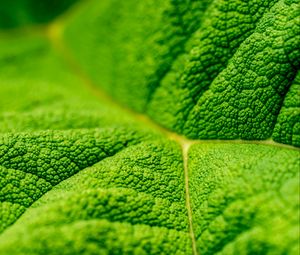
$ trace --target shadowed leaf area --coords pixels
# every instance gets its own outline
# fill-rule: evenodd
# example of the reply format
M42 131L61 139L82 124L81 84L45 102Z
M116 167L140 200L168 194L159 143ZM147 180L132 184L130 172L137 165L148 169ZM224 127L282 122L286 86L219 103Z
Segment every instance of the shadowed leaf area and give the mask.
M11 1L9 0L1 0L0 17L0 29L6 29L20 27L31 24L40 23L46 23L50 21L65 11L78 0L15 0Z

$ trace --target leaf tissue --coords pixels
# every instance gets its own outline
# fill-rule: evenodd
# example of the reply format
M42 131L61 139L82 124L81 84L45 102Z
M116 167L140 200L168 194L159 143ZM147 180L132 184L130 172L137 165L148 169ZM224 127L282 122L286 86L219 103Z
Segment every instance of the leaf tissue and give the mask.
M0 15L0 255L53 255L158 254L175 255L246 254L295 255L299 253L300 96L300 0L148 0L26 1L18 0L12 2L4 1Z

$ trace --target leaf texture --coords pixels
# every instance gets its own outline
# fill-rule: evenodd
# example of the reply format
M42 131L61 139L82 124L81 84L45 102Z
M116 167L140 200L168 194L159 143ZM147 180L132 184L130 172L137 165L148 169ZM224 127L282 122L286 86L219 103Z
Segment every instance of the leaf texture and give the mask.
M194 254L299 254L299 151L300 123L299 105L300 9L298 0L260 1L223 0L213 1L186 0L104 1L89 0L81 2L67 13L45 27L0 32L0 187L0 254L20 255L65 254ZM31 22L39 22L38 14L16 5L10 7L17 12L21 8ZM16 18L14 26L27 24L29 20ZM61 10L59 6L50 16L54 16ZM0 17L0 28L4 26Z

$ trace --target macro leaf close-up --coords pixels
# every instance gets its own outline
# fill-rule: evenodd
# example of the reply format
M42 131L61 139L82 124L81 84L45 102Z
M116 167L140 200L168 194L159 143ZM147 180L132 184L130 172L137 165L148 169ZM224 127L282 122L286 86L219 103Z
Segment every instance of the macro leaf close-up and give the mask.
M300 71L300 0L43 0L2 0L0 12L0 255L160 255L236 255L298 255L300 251Z

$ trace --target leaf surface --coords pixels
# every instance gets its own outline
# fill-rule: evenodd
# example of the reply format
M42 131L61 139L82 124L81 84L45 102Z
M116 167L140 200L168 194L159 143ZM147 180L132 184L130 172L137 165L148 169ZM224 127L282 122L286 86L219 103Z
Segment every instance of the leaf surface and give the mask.
M46 27L41 28L0 33L0 99L0 254L219 254L298 254L299 248L299 115L299 1L286 0L278 1L184 1L130 0L123 2L114 0L98 1L83 1L68 13Z

